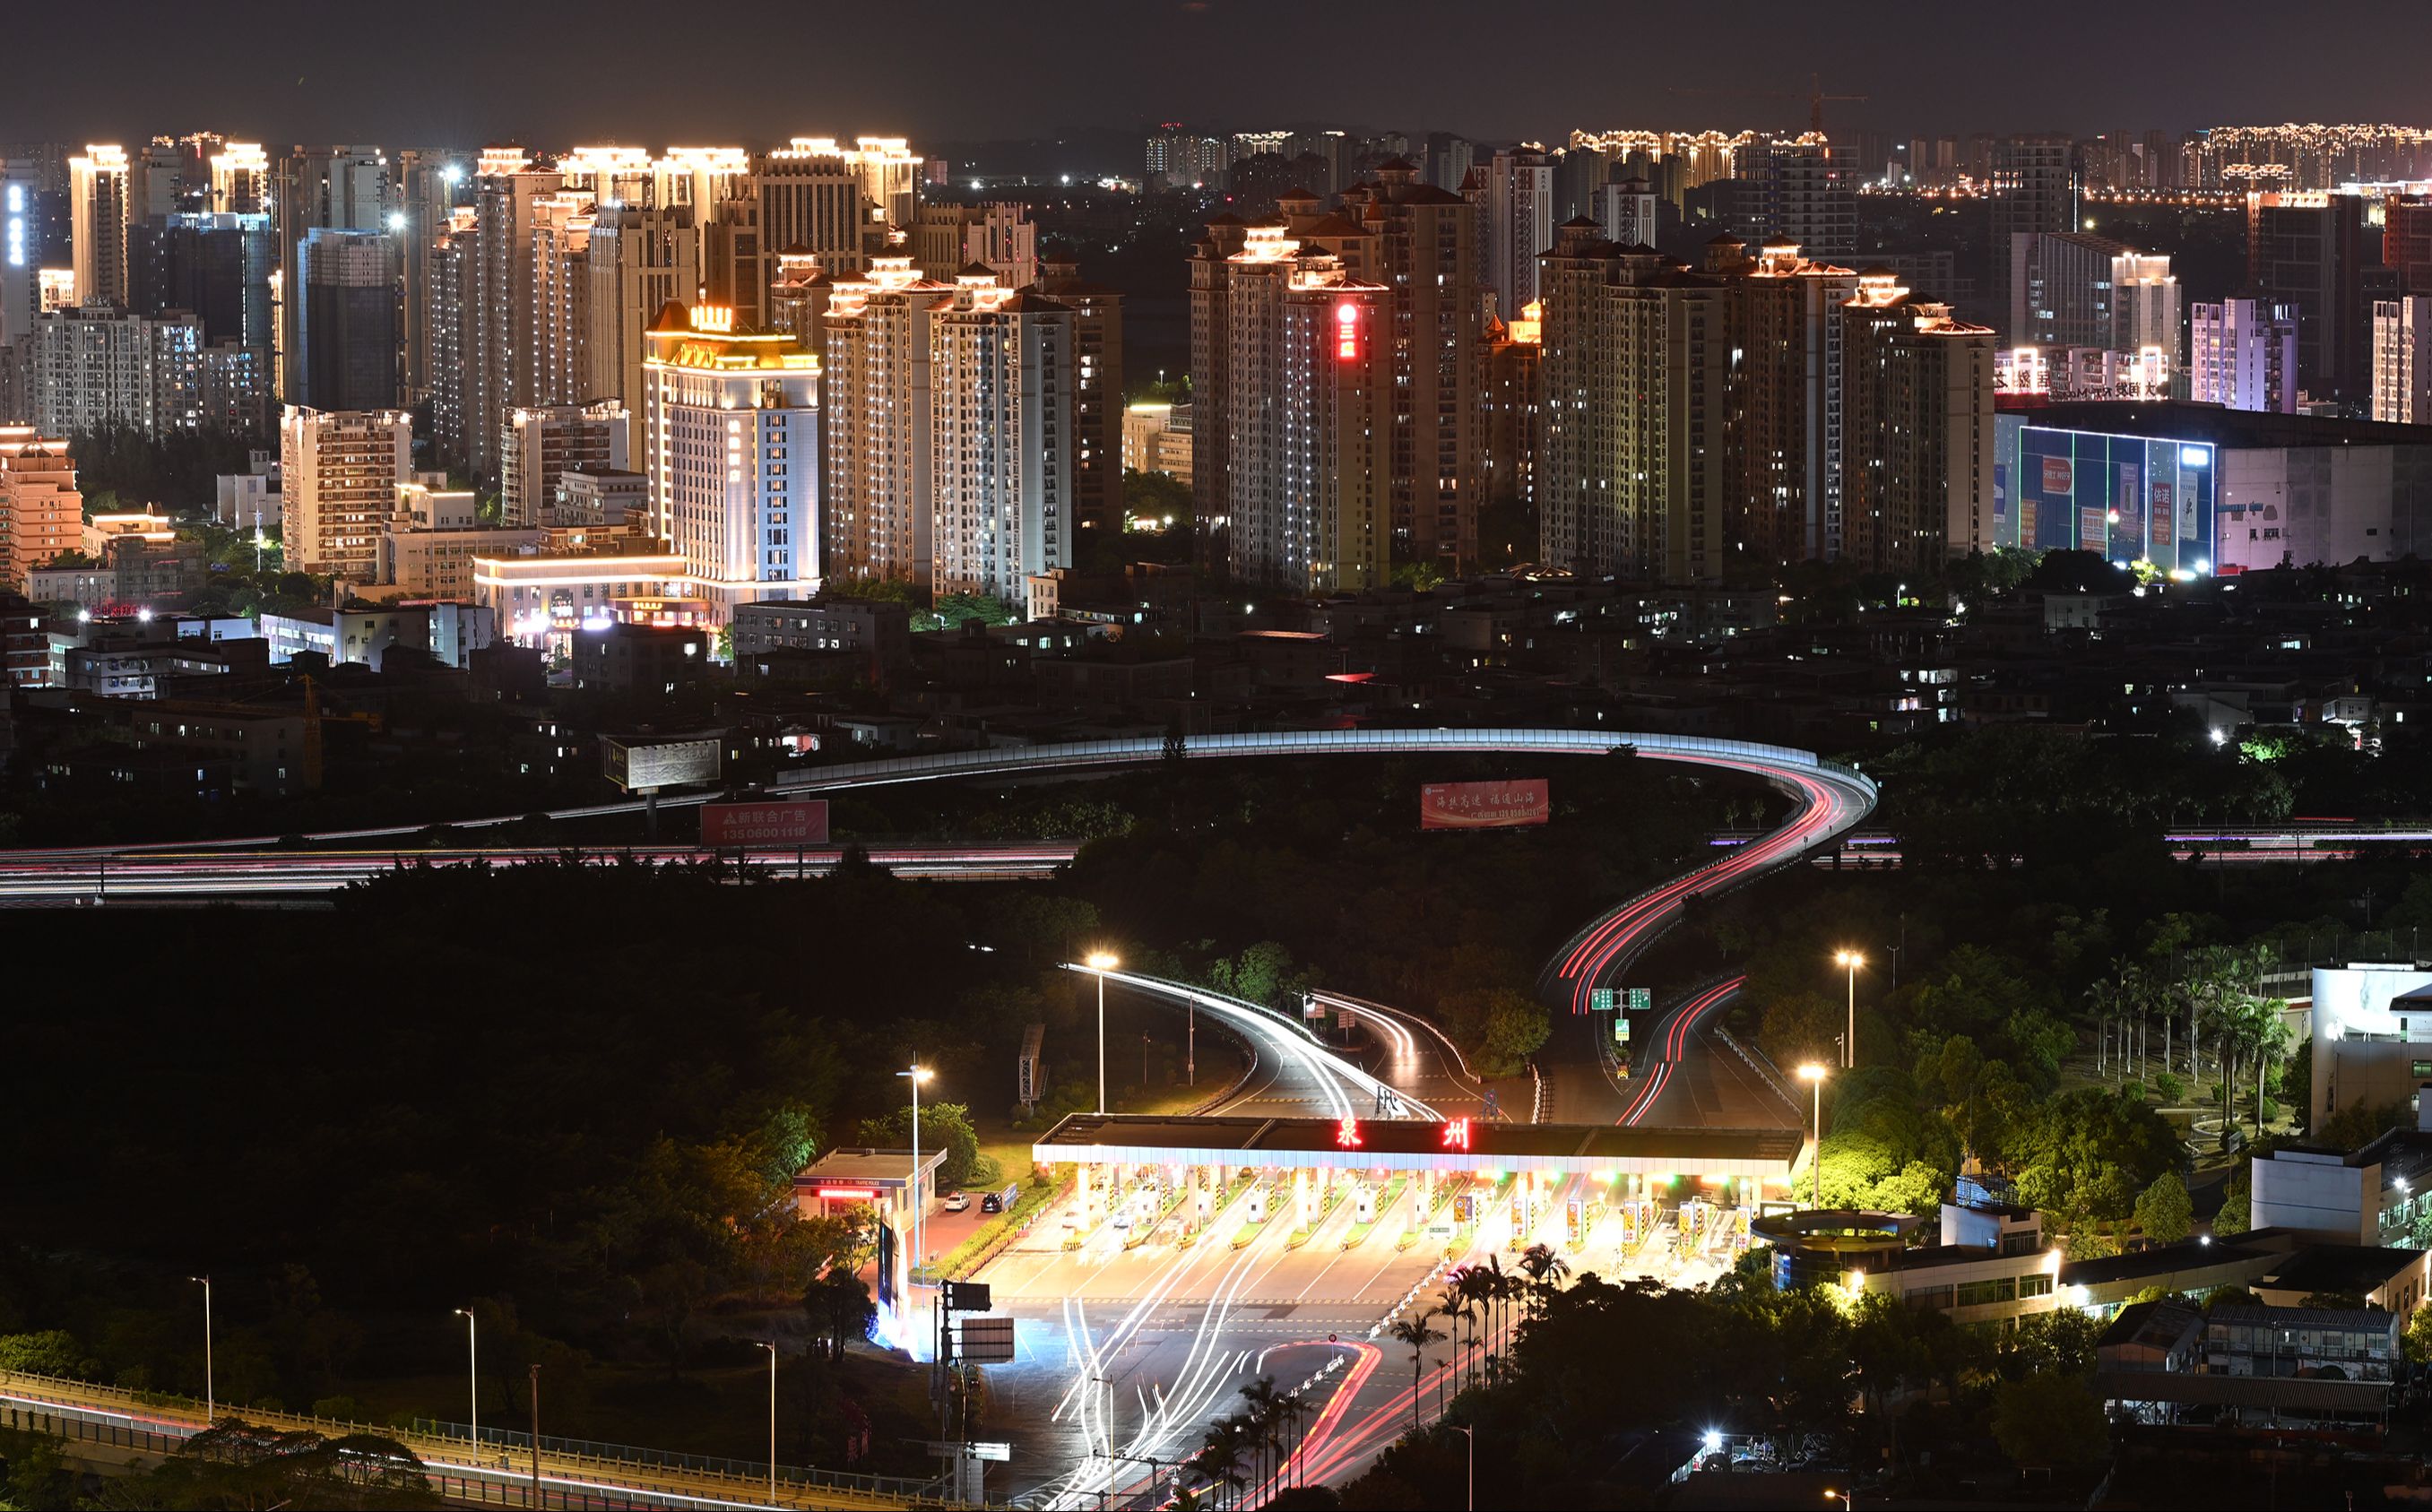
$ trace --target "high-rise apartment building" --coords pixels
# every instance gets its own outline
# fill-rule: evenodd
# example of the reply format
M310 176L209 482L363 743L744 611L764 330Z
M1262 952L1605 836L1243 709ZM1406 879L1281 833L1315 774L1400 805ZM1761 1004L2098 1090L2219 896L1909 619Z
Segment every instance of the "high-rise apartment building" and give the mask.
M1511 322L1495 322L1488 333L1478 491L1482 506L1525 506L1532 512L1537 502L1536 460L1542 423L1542 305L1531 304ZM1539 548L1537 540L1490 539L1484 519L1480 519L1478 546L1482 557L1533 561Z
M1727 278L1605 241L1596 224L1581 218L1564 226L1542 263L1544 427L1536 468L1544 559L1592 575L1618 574L1683 582L1715 580L1724 568L1727 503L1738 482L1727 437L1732 369L1733 292Z
M2302 343L2300 311L2295 304L2242 295L2222 301L2195 303L2189 310L2187 369L2190 399L2238 410L2295 413L2298 407Z
M478 284L480 233L477 211L469 207L453 210L425 254L426 290L423 301L425 355L424 369L428 378L434 447L439 459L460 468L470 469L475 418L471 367Z
M1230 159L1224 136L1194 131L1178 123L1166 123L1146 135L1142 169L1154 188L1222 187Z
M1123 295L1112 288L1082 277L1077 263L1059 252L1042 258L1034 290L1072 311L1073 321L1073 381L1072 521L1080 531L1121 531L1123 520L1122 463L1124 386L1123 347Z
M1741 229L1798 245L1807 257L1830 260L1853 256L1857 238L1856 190L1859 174L1855 145L1832 143L1812 131L1794 138L1771 137L1752 144L1740 160L1739 172L1753 188L1752 216L1744 216Z
M329 412L290 405L280 422L280 455L283 496L281 532L285 559L292 569L366 581L377 580L381 537L394 505L397 484L411 481L412 416L400 411Z
M1423 181L1414 164L1393 159L1378 166L1376 180L1346 190L1342 215L1299 223L1286 232L1341 257L1350 277L1385 286L1392 294L1391 331L1385 353L1393 370L1387 486L1387 520L1394 555L1455 567L1474 560L1482 468L1481 369L1486 317L1478 291L1489 274L1476 214L1463 198ZM1337 221L1350 221L1358 235L1345 235ZM1531 288L1534 282L1534 251L1528 258ZM1515 313L1531 301L1524 299L1507 310Z
M920 277L907 256L877 260L865 275L835 281L823 319L822 386L831 415L824 438L823 474L829 573L840 578L867 577L924 582L933 581L931 488L933 428L920 420L932 412L931 311L953 294L953 286Z
M932 587L937 594L985 594L1014 602L1024 597L1028 576L1073 564L1072 506L1076 358L1073 313L1069 308L1035 293L1019 292L977 272L958 278L953 294L929 311L931 391Z
M209 158L209 200L207 212L220 214L262 214L271 198L271 175L268 156L260 143L227 143Z
M2372 204L2363 195L2340 193L2269 192L2248 195L2248 279L2253 291L2267 303L2293 308L2298 319L2297 383L2311 398L2363 408L2370 400L2369 304L2366 294L2368 265L2376 266L2385 248L2368 227Z
M312 228L306 230L298 252L302 281L287 294L298 311L295 326L297 344L293 362L301 405L327 411L369 411L394 408L397 403L398 324L397 242L388 232Z
M583 399L618 398L631 412L640 404L647 328L668 301L688 303L697 298L701 282L700 242L691 207L622 206L595 212L585 254L590 329L586 344L588 377L577 396Z
M1211 361L1223 374L1203 392L1221 392L1226 408L1223 471L1226 515L1217 524L1227 577L1292 595L1357 592L1382 582L1388 563L1390 452L1382 440L1393 399L1392 291L1350 276L1338 257L1299 244L1280 226L1248 227L1241 247L1224 260L1224 328Z
M623 470L628 466L629 415L620 402L610 398L588 405L563 404L512 409L506 416L501 443L500 522L509 529L532 529L558 523L549 516L562 477L569 468L587 466Z
M1633 176L1596 186L1591 196L1591 209L1586 212L1597 222L1606 239L1621 246L1655 246L1657 232L1656 196L1647 178Z
M2162 357L2154 379L2166 379L2176 370L2180 318L2178 287L2167 254L2142 254L2113 239L2075 231L2024 235L2015 243L2007 330L2013 344L2055 348L2082 347L2133 353L2157 352Z
M400 388L409 402L418 405L432 399L433 378L430 364L433 347L430 298L433 287L430 257L447 234L459 193L469 174L469 161L459 154L408 149L397 154L398 197L391 221L400 244Z
M1025 288L1039 278L1039 255L1037 227L1028 219L1027 207L1016 204L970 205L934 204L920 207L916 223L910 229L915 264L925 277L952 281L971 266L987 267L1006 288Z
M198 380L199 320L190 312L173 311L155 317L133 315L115 301L94 300L74 310L47 311L38 321L27 344L25 371L29 413L36 429L59 436L123 425L155 436L196 428L200 420Z
M1845 307L1844 363L1847 375L1844 559L1871 571L1926 570L1992 544L1996 441L1993 400L1996 331L1956 320L1944 306L1916 301L1886 273L1862 274L1858 296Z
M270 217L262 213L177 213L144 229L133 265L130 308L142 315L172 310L191 311L202 320L205 344L232 343L261 351L265 364L277 342L271 317L271 282L277 263Z
M1496 316L1506 318L1538 297L1537 259L1553 242L1555 192L1553 164L1543 150L1523 146L1496 149L1488 168L1483 193L1488 285L1495 295Z
M671 306L652 324L644 377L643 464L654 529L685 562L695 596L706 602L714 622L726 624L737 603L804 596L816 591L822 575L820 505L820 376L818 361L785 334L735 328L731 311Z
M2393 299L2376 301L2373 308L2373 384L2371 419L2414 425L2432 424L2432 294L2408 294Z
M1784 237L1760 244L1753 259L1723 261L1729 244L1715 244L1713 272L1731 277L1735 325L1731 340L1740 355L1738 386L1731 401L1734 470L1740 480L1724 523L1731 565L1745 566L1838 558L1843 550L1846 427L1843 308L1859 293L1859 276L1849 268L1808 259L1795 243Z
M388 233L395 184L387 155L376 145L299 146L279 157L275 166L271 206L278 243L279 328L275 363L279 395L290 403L299 399L306 380L301 328L310 301L304 293L308 280L305 263L307 243L312 230Z
M6 373L11 364L7 351L28 335L41 310L39 277L41 233L38 213L39 177L31 161L0 157L0 403L5 403Z
M2059 233L2076 229L2076 197L2071 163L2072 142L2066 136L2040 135L2000 139L1989 143L1989 232L1994 263L1991 286L1998 299L2013 287L2020 237L2043 233ZM2011 331L2013 341L2024 339Z
M464 398L470 468L478 477L496 477L501 427L508 410L542 402L541 305L536 294L535 229L540 215L538 202L558 193L563 179L553 169L539 168L519 147L486 147L476 163L474 281L465 314L469 325L467 384Z
M130 220L129 162L123 146L93 143L69 160L71 227L75 296L79 300L110 299L125 305L128 299L128 243Z
M539 404L565 404L589 397L593 372L587 350L591 330L588 251L595 227L594 197L585 192L564 191L533 201L533 277L535 365L534 398Z
M32 570L48 564L63 552L82 548L84 525L83 504L67 442L26 426L0 426L0 585L23 592Z

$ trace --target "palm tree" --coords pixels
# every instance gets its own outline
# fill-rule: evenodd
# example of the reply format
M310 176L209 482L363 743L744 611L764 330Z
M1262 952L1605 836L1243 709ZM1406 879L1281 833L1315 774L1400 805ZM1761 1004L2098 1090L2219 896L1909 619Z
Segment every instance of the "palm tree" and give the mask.
M1239 1417L1227 1417L1208 1425L1204 1432L1202 1447L1191 1463L1215 1484L1221 1503L1228 1502L1230 1490L1243 1483L1241 1470L1244 1423Z
M2151 983L2141 967L2124 961L2115 961L2114 965L2123 1003L2136 1019L2139 1080L2150 1081L2150 1054L2149 1021L2154 1003Z
M1570 1272L1569 1265L1548 1246L1540 1243L1531 1245L1518 1262L1531 1284L1529 1313L1532 1319L1543 1318L1543 1309L1555 1283L1567 1278Z
M1502 1352L1495 1348L1507 1327L1506 1311L1515 1293L1515 1277L1501 1270L1499 1254L1489 1252L1485 1295L1495 1311L1494 1326L1489 1335L1487 1358L1492 1378L1493 1367L1500 1361Z
M1395 1341L1412 1349L1413 1354L1413 1392L1412 1396L1413 1434L1418 1431L1420 1420L1420 1384L1423 1378L1425 1351L1430 1344L1443 1340L1445 1336L1427 1322L1429 1315L1423 1313L1412 1318L1398 1319L1391 1325L1389 1332Z
M2110 1025L2120 1005L2119 986L2113 981L2098 979L2087 987L2086 997L2098 1024L2098 1076L2107 1067L2110 1044Z
M1257 1484L1263 1485L1268 1477L1269 1451L1274 1445L1274 1411L1277 1397L1273 1375L1263 1375L1240 1389L1239 1393L1245 1403L1244 1416Z
M1456 1284L1470 1312L1473 1352L1481 1354L1479 1332L1481 1321L1486 1325L1485 1350L1492 1349L1492 1329L1491 1309L1495 1282L1483 1267L1473 1266L1463 1268Z
M1306 1466L1298 1463L1296 1457L1304 1440L1306 1420L1314 1414L1315 1408L1311 1402L1294 1392L1278 1397L1275 1410L1285 1435L1290 1441L1289 1450L1282 1462L1282 1472L1288 1475L1287 1485L1297 1484L1305 1472Z

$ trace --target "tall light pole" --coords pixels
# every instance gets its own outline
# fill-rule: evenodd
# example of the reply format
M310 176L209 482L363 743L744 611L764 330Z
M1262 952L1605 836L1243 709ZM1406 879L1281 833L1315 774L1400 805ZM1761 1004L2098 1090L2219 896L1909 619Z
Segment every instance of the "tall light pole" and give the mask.
M1116 956L1108 952L1092 952L1087 959L1087 965L1098 975L1097 1030L1098 1047L1098 1093L1097 1113L1103 1117L1106 1112L1106 1083L1105 995L1106 974L1120 964Z
M189 1278L202 1286L204 1299L206 1354L207 1425L215 1422L215 1390L213 1383L211 1283L208 1274Z
M1859 951L1844 950L1836 954L1835 961L1848 969L1848 1030L1843 1048L1843 1064L1846 1068L1854 1068L1854 982L1856 969L1864 964L1864 957Z
M754 1341L768 1352L769 1365L768 1470L768 1505L777 1505L776 1474L777 1373L778 1352L776 1344L770 1341Z
M933 1074L932 1069L917 1065L894 1074L909 1081L911 1088L911 1124L912 1168L906 1185L907 1198L912 1210L912 1258L907 1271L906 1301L922 1259L921 1244L922 1240L924 1207L920 1189L920 1169L919 1113L919 1089Z
M1821 1087L1828 1073L1826 1066L1812 1062L1800 1065L1797 1073L1800 1079L1811 1083L1814 1087L1815 1204L1817 1210L1821 1211L1821 1147L1820 1106Z
M1445 1425L1463 1435L1467 1442L1467 1505L1471 1512L1475 1512L1475 1446L1474 1428L1457 1425Z
M464 1317L467 1323L469 1374L470 1378L470 1424L474 1459L479 1462L481 1451L478 1421L478 1347L477 1325L474 1311L469 1307L453 1309L455 1315Z

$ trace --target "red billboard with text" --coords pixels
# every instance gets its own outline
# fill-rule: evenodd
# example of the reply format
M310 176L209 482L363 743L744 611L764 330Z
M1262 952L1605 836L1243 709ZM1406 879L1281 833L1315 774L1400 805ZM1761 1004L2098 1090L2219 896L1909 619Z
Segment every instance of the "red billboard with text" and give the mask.
M703 848L715 849L798 847L825 844L828 839L828 804L824 798L781 802L741 802L704 804L701 809L701 841Z
M1427 784L1422 786L1422 830L1495 828L1543 824L1549 821L1548 781L1539 779Z

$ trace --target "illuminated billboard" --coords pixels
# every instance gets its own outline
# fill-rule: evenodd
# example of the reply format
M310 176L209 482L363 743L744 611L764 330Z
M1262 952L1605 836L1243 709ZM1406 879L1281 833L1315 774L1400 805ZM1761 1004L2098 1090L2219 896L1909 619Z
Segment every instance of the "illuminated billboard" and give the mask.
M2005 458L1994 531L1998 544L2036 550L2075 549L2097 553L2117 563L2147 561L2160 570L2209 571L2216 503L2216 448L2210 444L2043 427L2030 421L2015 428L2015 458Z
M1545 779L1426 784L1421 791L1422 830L1495 828L1545 824L1549 820L1549 790Z

